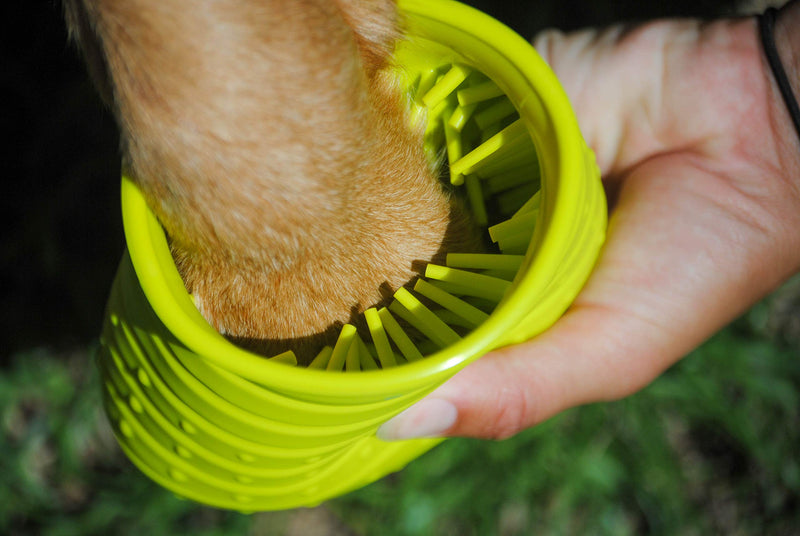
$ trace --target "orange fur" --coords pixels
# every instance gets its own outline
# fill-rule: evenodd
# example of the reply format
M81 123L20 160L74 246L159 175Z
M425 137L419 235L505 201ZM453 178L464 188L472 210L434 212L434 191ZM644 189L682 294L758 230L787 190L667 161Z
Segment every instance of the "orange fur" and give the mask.
M114 110L120 127L124 161L169 235L176 263L202 314L223 334L261 352L277 352L289 343L298 351L330 339L337 327L415 277L415 263L429 261L445 250L474 249L476 236L465 214L441 187L422 150L421 133L409 130L403 99L384 68L397 35L393 1L327 0L214 0L190 3L173 0L66 0L67 20L83 45L92 73Z

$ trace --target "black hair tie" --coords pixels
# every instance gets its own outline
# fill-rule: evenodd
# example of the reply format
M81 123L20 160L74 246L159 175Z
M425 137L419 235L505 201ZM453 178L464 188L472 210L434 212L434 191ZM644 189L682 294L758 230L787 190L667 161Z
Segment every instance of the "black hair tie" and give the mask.
M792 91L791 86L781 62L774 40L774 29L776 17L778 10L771 6L762 14L758 18L759 31L763 47L770 67L794 125L799 138L800 138L800 109Z

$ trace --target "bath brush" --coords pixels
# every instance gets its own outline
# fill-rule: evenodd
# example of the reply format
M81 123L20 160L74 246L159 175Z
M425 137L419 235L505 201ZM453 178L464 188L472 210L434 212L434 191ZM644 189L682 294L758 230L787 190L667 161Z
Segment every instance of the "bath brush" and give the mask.
M106 410L123 451L145 474L178 495L218 507L244 511L271 510L313 505L364 485L402 467L441 441L435 438L386 443L374 436L379 425L425 396L467 364L494 348L530 339L550 326L569 306L590 273L604 238L606 207L597 167L581 136L567 98L553 74L529 44L500 23L471 8L448 0L399 0L404 36L394 54L398 82L406 91L411 121L425 129L425 148L432 161L441 161L443 181L466 199L473 216L495 246L490 252L449 254L442 265L429 264L412 289L399 289L388 307L365 311L365 331L345 324L333 346L323 347L307 367L299 367L292 352L265 358L237 347L218 334L198 313L174 266L165 234L137 187L126 176L122 180L122 212L127 248L111 290L98 358Z

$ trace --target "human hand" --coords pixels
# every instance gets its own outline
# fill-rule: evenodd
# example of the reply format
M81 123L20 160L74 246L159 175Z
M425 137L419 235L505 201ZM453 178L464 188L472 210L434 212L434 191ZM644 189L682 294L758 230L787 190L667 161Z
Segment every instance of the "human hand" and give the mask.
M637 391L800 268L800 144L761 49L754 18L701 23L697 21L665 21L637 27L585 31L569 35L547 31L533 43L555 71L572 102L586 140L596 154L608 193L611 212L607 242L591 278L568 312L547 332L528 342L497 350L472 363L424 400L382 426L378 436L387 439L447 435L505 438L576 405L620 398ZM779 19L775 37L783 58L793 58L787 16L800 17L796 9ZM783 60L792 80L798 80L798 64Z

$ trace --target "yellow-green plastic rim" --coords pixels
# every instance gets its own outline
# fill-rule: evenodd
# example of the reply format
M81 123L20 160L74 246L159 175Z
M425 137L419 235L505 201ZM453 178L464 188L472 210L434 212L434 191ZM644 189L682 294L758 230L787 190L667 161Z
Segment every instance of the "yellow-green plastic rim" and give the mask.
M448 44L485 71L488 64L503 70L499 83L518 107L538 145L541 140L533 125L544 122L554 126L543 153L543 209L537 234L541 239L528 251L528 270L515 282L516 287L485 323L459 342L421 361L390 369L352 373L332 373L272 363L229 342L208 325L195 308L172 261L165 234L137 187L125 176L122 181L122 205L124 229L130 257L143 292L163 324L178 340L213 364L279 392L312 394L331 404L340 398L344 404L360 398L366 401L395 397L408 392L428 389L453 375L456 371L493 348L532 336L553 323L567 308L587 278L599 250L605 224L605 212L586 211L586 190L599 191L595 169L586 170L587 151L568 99L551 70L524 39L500 23L467 6L447 0L399 0L399 9L415 35ZM575 244L576 219L587 217L596 220L586 244ZM531 318L531 296L547 296L548 307ZM564 268L564 259L572 256L564 248L584 248L576 254L581 261ZM570 277L558 275L567 268ZM554 279L565 284L553 285Z

